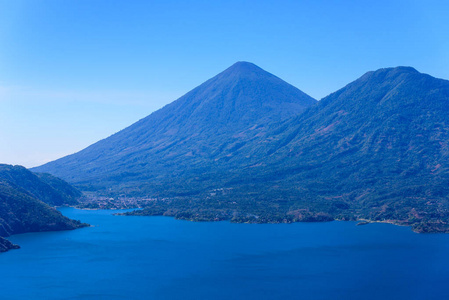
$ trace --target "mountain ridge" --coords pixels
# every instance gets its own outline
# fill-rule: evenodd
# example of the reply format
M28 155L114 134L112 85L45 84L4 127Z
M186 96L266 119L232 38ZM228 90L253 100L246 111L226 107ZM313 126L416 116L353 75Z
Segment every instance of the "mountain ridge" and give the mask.
M193 90L173 103L122 131L126 136L117 142L128 147L119 148L119 158L114 163L107 151L99 153L94 146L93 153L104 157L104 171L91 167L77 184L85 189L113 195L121 192L125 195L151 197L157 200L147 204L144 209L129 214L157 215L161 214L195 220L213 220L230 219L237 222L280 222L342 220L364 220L381 221L412 226L415 231L449 231L449 174L449 146L449 117L445 116L449 108L449 81L438 79L409 67L385 68L369 72L319 101L282 118L269 117L247 108L259 122L255 124L249 123L236 112L221 105L212 113L206 107L209 99L216 105L223 99L232 104L239 100L249 101L244 96L252 93L261 96L249 98L259 106L262 98L273 104L273 90L278 95L287 95L283 88L299 93L285 84L271 85L268 93L259 93L265 83L280 80L274 75L263 73L263 81L250 85L253 70L257 75L260 70L250 64L238 63ZM219 134L223 127L220 120L231 126L224 136ZM194 116L193 126L184 126L187 119L184 115ZM101 179L104 186L88 184L97 179ZM112 147L117 141L110 139L105 145ZM221 85L214 82L222 82L222 77L230 79ZM204 101L205 96L196 97L197 93L211 96ZM158 136L148 143L147 136ZM151 134L137 134L145 129ZM157 130L144 122L155 124ZM285 106L280 112L290 111ZM75 163L86 164L81 159ZM248 87L250 92L241 93Z
M244 144L246 135L256 135L266 129L268 123L280 121L300 112L306 107L316 103L314 99L275 76L250 63L238 62L173 102L117 133L88 147L77 153L33 169L38 172L49 172L89 190L105 189L121 180L135 176L145 176L148 181L158 176L155 170L167 165L180 164L201 165L202 158L212 160ZM89 186L99 173L109 177L103 185ZM173 170L174 174L182 170Z
M270 186L277 184L278 193L285 189L288 194L307 198L312 202L301 205L301 210L320 201L319 209L336 218L351 219L392 220L397 223L412 225L418 231L429 230L427 225L421 223L433 224L433 230L446 231L448 219L448 178L447 171L449 166L447 144L449 128L449 121L445 113L449 107L449 81L434 78L410 68L390 68L368 73L336 92L329 95L297 117L284 121L283 130L276 129L266 134L276 142L258 156L268 166L251 171L252 181L262 180L263 184ZM338 209L330 210L334 204L348 208L348 211ZM291 187L302 189L303 195L296 193ZM265 178L277 177L277 181L270 181ZM250 153L252 149L241 149ZM281 182L288 181L288 185Z
M79 204L78 199L81 195L81 193L62 180L49 174L35 174L23 167L10 165L0 164L0 252L5 252L12 249L17 249L21 247L13 244L5 238L14 234L45 231L69 230L88 226L78 221L72 220L64 216L52 206L59 205L70 205Z
M78 204L78 200L81 196L81 192L71 186L64 181L49 174L41 173L33 173L29 171L24 167L19 165L14 165L0 164L0 180L4 180L22 189L34 197L39 199L39 200L52 206L73 205Z
M445 113L449 108L449 81L422 74L412 68L384 68L367 74L326 97L300 114L274 126L257 139L240 148L233 165L242 167L240 171L230 176L221 177L220 173L205 174L203 178L216 178L228 190L226 195L202 196L210 199L196 198L197 204L191 205L186 199L176 199L168 204L159 202L133 214L140 215L164 214L194 220L232 219L237 222L282 222L328 220L371 220L412 226L418 232L449 232L449 188L449 152L447 144L449 137L449 120ZM252 157L254 164L245 164L243 157Z

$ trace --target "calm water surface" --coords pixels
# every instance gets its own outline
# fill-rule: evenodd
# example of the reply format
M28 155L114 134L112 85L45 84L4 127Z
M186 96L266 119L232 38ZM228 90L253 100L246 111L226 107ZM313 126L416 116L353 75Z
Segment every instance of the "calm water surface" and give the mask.
M354 222L275 224L232 224L228 222L200 223L176 220L168 217L135 217L113 216L111 211L84 211L64 207L61 212L69 217L87 222L95 226L72 231L27 234L12 236L10 240L21 245L22 249L0 254L0 299L295 299L449 299L449 234L415 234L409 228L383 224L356 226Z

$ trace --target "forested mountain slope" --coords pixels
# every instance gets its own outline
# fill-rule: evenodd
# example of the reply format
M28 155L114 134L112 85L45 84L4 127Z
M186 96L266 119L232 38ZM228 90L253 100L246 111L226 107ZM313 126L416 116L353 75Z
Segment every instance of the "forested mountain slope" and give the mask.
M0 164L0 180L7 181L27 191L32 196L52 206L70 205L74 205L78 203L78 200L81 196L81 192L64 181L49 174L39 173L33 173L22 166L12 165Z
M408 67L398 67L369 72L340 90L326 97L300 115L280 123L272 123L269 129L242 146L227 163L225 169L211 174L205 173L197 183L207 187L207 178L214 178L217 187L228 189L225 195L217 194L209 200L197 200L208 204L189 206L212 207L225 218L233 217L238 220L267 221L285 221L321 219L366 219L413 225L416 231L446 231L449 214L448 200L449 184L449 144L449 81L437 79ZM183 208L172 214L188 211L187 216L196 215L201 216L201 211L188 209L188 205L178 203L167 205L161 203L148 210L148 214L161 211L160 206L164 206L166 213L178 206ZM236 217L235 211L244 212Z
M15 234L31 232L66 230L74 229L87 226L79 221L72 220L64 216L54 208L43 202L39 199L50 200L59 204L65 204L60 201L67 200L73 201L75 199L69 198L61 198L61 193L48 186L32 173L26 169L20 166L0 165L0 252L2 252L19 247L2 238ZM76 191L66 183L49 175L45 179L51 179L52 182L56 182L57 187L63 187L70 192Z
M306 95L272 75L249 63L238 63L171 104L116 134L78 153L35 169L62 174L85 190L91 190L100 194L114 196L122 194L127 196L150 197L159 201L148 202L146 209L134 214L164 214L195 220L232 219L236 221L265 222L280 222L344 219L364 219L412 225L416 231L447 231L449 216L448 190L449 184L448 136L449 128L449 82L423 74L410 67L385 68L368 73L317 103Z
M176 181L179 176L183 176L191 170L201 173L215 167L215 162L220 158L232 156L234 152L244 145L248 139L267 130L269 124L284 120L301 112L306 108L316 103L314 99L275 76L250 63L238 62L232 66L175 101L125 129L77 153L33 169L38 172L47 172L64 179L84 190L108 192L114 194L145 195L155 193L162 181Z

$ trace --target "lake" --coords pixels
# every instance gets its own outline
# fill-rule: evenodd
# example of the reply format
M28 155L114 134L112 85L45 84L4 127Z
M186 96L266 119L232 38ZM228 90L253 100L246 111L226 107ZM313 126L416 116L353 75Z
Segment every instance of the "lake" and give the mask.
M229 222L189 222L166 217L146 217L112 216L116 211L87 211L62 207L61 212L66 216L92 224L92 227L71 231L24 234L13 236L9 239L23 248L0 254L0 299L291 299L449 299L449 234L415 234L409 228L385 224L371 224L357 227L355 222L302 223L288 224L233 224Z

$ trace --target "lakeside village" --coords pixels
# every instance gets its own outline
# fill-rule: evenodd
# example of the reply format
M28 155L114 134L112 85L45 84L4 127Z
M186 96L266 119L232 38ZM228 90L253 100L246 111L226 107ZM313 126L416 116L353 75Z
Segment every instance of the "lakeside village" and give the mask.
M84 193L83 197L80 200L80 204L76 206L81 209L124 209L143 208L147 207L155 202L166 202L172 200L176 198L165 197L161 198L153 197L131 197L124 194L114 197L98 196L93 193ZM214 189L209 192L206 198L210 198L219 195L224 195L233 188L217 188L219 189Z
M169 200L164 198L144 198L128 197L125 195L121 195L117 197L109 197L89 195L85 195L81 200L77 208L86 209L121 209L142 208L148 205L149 203L157 201L164 201Z

